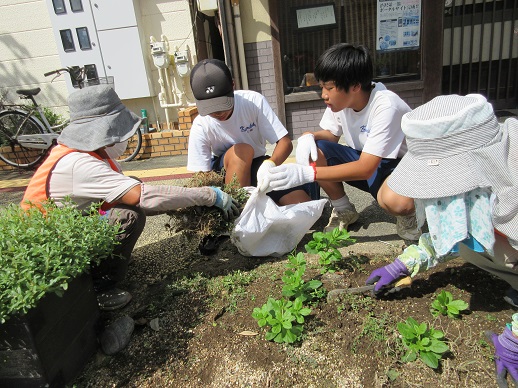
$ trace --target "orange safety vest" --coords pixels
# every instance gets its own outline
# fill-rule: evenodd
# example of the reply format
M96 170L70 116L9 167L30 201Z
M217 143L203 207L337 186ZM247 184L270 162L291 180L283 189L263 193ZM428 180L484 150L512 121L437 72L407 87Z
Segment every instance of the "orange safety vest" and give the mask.
M63 145L56 147L54 147L49 155L42 165L39 167L30 181L23 198L20 204L22 208L27 210L33 205L37 206L41 211L41 203L42 203L49 199L49 192L50 178L55 167L60 160L65 156L73 152L83 152L69 148ZM116 202L112 203L103 202L101 209L106 211L116 205ZM118 172L120 171L116 164L110 159L104 159L107 160L113 170ZM100 160L104 160L102 157L94 152L86 152L90 155Z

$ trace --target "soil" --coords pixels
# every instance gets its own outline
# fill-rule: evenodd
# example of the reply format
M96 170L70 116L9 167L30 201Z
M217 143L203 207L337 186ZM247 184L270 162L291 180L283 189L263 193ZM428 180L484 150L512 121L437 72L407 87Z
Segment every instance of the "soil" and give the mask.
M286 258L254 258L241 256L228 239L221 241L216 253L209 256L200 255L195 236L188 233L180 233L136 249L124 287L133 294L133 301L123 310L103 314L103 323L108 324L125 313L135 319L136 327L129 345L114 356L106 356L100 350L73 383L77 387L408 387L495 387L493 350L484 337L485 329L500 333L514 312L502 297L508 287L506 283L459 259L441 265L415 277L412 287L381 299L374 298L368 293L351 296L328 302L325 297L311 307L312 311L306 320L301 341L293 345L270 342L265 339L265 332L251 315L254 308L262 306L269 297L280 299ZM404 350L395 325L411 317L444 332L450 348L436 371L419 360L407 364L401 361ZM340 273L321 275L317 255L304 254L308 263L305 279L320 279L328 291L337 288L362 286L371 271L392 261L393 257L365 256L352 253L349 248L340 248L347 264ZM469 303L469 310L458 319L431 316L430 304L441 290L452 292L454 299L461 299ZM304 245L312 237L309 233L298 246L297 251L304 252Z

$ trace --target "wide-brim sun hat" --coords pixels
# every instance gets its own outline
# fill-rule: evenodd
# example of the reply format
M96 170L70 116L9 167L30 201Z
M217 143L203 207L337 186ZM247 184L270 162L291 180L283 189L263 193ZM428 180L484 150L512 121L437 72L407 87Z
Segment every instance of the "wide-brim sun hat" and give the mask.
M226 111L232 109L234 105L234 99L233 80L229 69L224 62L216 59L205 59L196 64L191 72L190 79L191 88L195 99L198 112L202 117L216 112Z
M472 94L466 96L452 95L440 96L404 115L401 124L406 139L408 150L387 181L389 187L398 194L416 199L449 197L470 191L478 187L492 187L490 180L480 168L480 160L507 161L506 142L502 142L502 130L496 118L492 107L482 95Z
M118 143L124 142L134 135L141 122L141 118L126 108L112 87L107 85L97 85L78 90L69 96L70 123L62 132L57 142L70 148L82 151L94 151L103 147Z

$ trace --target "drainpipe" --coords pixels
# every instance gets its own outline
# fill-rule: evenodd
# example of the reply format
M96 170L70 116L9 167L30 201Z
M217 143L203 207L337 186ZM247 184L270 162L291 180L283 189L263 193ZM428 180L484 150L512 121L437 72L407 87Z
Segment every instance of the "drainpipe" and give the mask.
M231 66L231 55L230 50L229 35L226 15L225 10L226 9L224 0L217 0L219 12L220 24L222 31L223 48L224 50L225 61L228 66Z
M225 9L226 19L228 24L227 28L229 40L231 61L231 65L229 65L232 73L235 84L235 89L242 89L239 64L236 43L234 26L232 14L232 10L230 0L225 0Z
M244 46L242 28L240 15L240 11L239 0L230 0L232 1L234 21L236 33L236 37L238 53L239 57L240 70L242 86L242 89L248 89L248 82Z

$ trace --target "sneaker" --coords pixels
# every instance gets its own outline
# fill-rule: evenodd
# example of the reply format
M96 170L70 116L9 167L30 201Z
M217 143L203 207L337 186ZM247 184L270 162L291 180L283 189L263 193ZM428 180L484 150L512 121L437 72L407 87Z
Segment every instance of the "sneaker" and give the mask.
M115 354L126 347L129 342L134 329L135 324L133 319L127 315L119 318L104 330L99 339L100 344L103 351L106 355L111 355Z
M123 307L129 303L132 298L131 294L129 292L121 290L117 288L113 288L108 290L103 291L97 294L97 299L99 306L102 311L109 311L118 309Z
M514 307L518 308L518 291L512 288L509 288L506 292L505 297L504 295L504 300L508 303Z
M324 229L324 232L329 232L333 230L338 226L340 231L348 228L350 224L352 224L358 220L359 214L354 210L345 209L345 210L338 212L333 208L328 224Z
M417 222L415 214L407 216L397 216L396 219L397 219L396 226L397 233L403 240L418 241L422 233L421 229L417 227Z

